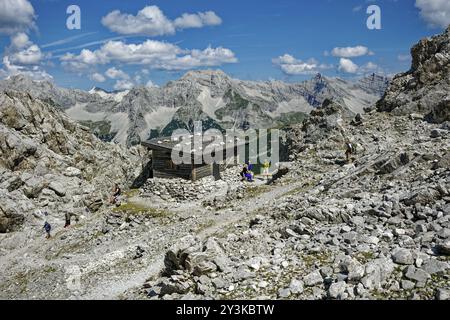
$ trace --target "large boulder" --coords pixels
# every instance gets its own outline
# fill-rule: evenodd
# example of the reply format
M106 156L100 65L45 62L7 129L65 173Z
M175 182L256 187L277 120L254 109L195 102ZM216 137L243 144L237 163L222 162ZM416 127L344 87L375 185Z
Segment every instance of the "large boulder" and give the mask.
M36 143L32 140L28 138L21 137L13 131L8 130L0 125L0 164L3 163L5 167L11 170L17 170L15 169L30 167L30 163L26 161L30 157L34 156L38 148Z
M174 273L177 270L184 270L191 274L198 276L205 275L217 271L226 272L230 270L228 266L230 263L219 244L212 238L207 239L202 245L199 245L197 239L191 236L188 236L181 239L180 241L167 251L164 262L165 264L165 268L164 273L169 275Z
M41 177L31 177L31 178L25 181L24 192L25 195L30 198L37 198L42 190L46 187L48 183Z
M448 239L446 240L441 242L436 246L436 250L439 254L443 255L450 256L450 239Z
M4 233L14 231L23 223L25 219L25 215L35 208L30 201L21 192L17 191L11 193L7 193L6 190L0 190L0 193L4 195L0 199L0 233Z

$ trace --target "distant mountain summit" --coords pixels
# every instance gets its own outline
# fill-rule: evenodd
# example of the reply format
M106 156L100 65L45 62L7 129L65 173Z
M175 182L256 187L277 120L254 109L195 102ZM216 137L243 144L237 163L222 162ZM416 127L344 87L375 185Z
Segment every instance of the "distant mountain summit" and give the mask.
M91 94L91 96L95 94L99 96L104 99L111 100L118 102L122 101L123 97L127 95L129 91L130 90L116 90L111 92L101 88L97 87L93 87L92 89L87 92Z
M354 113L362 113L365 107L372 106L383 94L388 80L380 76L373 75L355 82L334 78L329 78L319 74L307 81L299 83L287 83L280 81L271 81L261 82L233 79L221 70L200 70L188 72L179 79L172 81L161 87L137 87L128 91L112 92L96 87L88 91L60 88L47 81L34 81L23 76L16 76L0 82L0 89L5 88L24 91L40 99L49 99L66 111L72 118L97 129L101 123L102 136L121 144L131 146L151 137L169 135L175 130L181 128L191 130L194 121L203 121L204 129L215 128L219 130L280 127L303 121L310 111L320 106L326 99L335 101Z

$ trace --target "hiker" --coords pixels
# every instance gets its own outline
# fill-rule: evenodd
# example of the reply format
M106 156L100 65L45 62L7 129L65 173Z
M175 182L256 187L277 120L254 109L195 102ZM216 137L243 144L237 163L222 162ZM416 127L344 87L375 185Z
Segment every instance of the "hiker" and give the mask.
M254 175L252 171L253 165L248 162L246 162L246 165L245 165L247 169L247 172L245 173L245 177L248 182L253 182L253 179Z
M249 182L253 182L253 173L250 171L251 165L250 165L247 163L245 163L241 172L240 175L242 178L241 182L247 180Z
M265 160L262 166L263 170L262 175L266 177L266 179L269 179L270 173L269 171L270 167L270 163L267 159L266 162Z
M46 234L46 239L52 238L51 237L51 227L52 229L51 225L47 222L49 221L45 221L44 226L45 227L43 227L46 232L47 236Z
M245 175L247 181L249 182L253 182L253 173L250 171L248 171Z
M347 163L350 162L350 156L354 153L354 149L353 144L349 141L347 141L346 144L346 153L345 151L346 159Z
M121 194L121 190L118 184L116 182L113 190L113 194L110 200L111 205L112 204L116 204L118 202L118 198Z
M65 223L64 228L66 228L70 226L71 224L71 214L68 212L66 212L65 215Z
M241 172L240 173L241 178L242 176L242 180L243 182L246 178L246 174L248 173L248 168L247 164L244 164Z

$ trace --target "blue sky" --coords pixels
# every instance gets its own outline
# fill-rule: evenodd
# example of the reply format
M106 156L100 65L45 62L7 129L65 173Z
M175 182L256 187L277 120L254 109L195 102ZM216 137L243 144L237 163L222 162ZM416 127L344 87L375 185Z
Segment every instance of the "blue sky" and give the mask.
M25 73L36 78L51 77L60 86L87 89L95 85L109 90L130 88L139 85L162 85L192 69L221 69L236 78L252 80L280 79L286 81L299 81L309 78L318 71L329 76L352 78L372 72L391 74L406 70L410 67L409 48L420 39L441 32L450 22L450 0L318 0L314 1L284 0L271 1L255 0L180 0L145 1L101 0L92 1L76 0L0 0L0 45L3 49L0 78L19 73ZM70 30L66 27L67 7L73 4L78 5L81 11L81 30ZM368 6L376 4L381 10L381 30L368 30L366 23Z

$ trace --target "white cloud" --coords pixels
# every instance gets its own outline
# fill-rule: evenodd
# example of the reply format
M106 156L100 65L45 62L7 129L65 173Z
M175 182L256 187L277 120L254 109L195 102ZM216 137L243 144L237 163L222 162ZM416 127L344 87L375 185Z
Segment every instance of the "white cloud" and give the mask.
M154 6L146 6L135 15L120 12L119 10L112 11L102 18L102 24L109 29L120 34L131 35L138 35L156 36L171 35L175 34L176 29L199 28L207 26L221 25L222 19L213 12L209 11L203 13L201 12L195 14L185 13L180 17L173 21L166 17L159 7Z
M319 62L314 59L310 59L306 62L297 59L291 55L285 53L285 55L272 59L272 62L280 68L285 74L290 75L305 75L314 74L327 69L333 67L328 65L323 64L319 64Z
M436 27L447 28L450 24L450 0L416 0L415 6L420 10L420 16L427 22L430 27Z
M102 82L106 81L106 78L101 74L99 73L95 73L90 76L90 79L96 82Z
M139 44L127 44L121 41L109 41L97 50L92 51L84 48L79 55L68 53L61 57L62 65L70 70L78 72L88 70L91 66L116 62L127 64L141 65L145 65L149 68L167 70L185 70L199 67L210 66L218 66L227 63L236 63L237 59L232 51L223 47L213 48L209 47L204 50L192 49L194 50L184 50L173 44L159 41L148 40Z
M369 62L363 65L359 66L352 61L352 60L345 58L341 58L339 64L338 70L347 73L352 74L363 75L375 73L378 74L385 74L385 72L381 67L376 64L372 62Z
M366 55L371 55L373 54L367 47L359 45L360 46L350 47L337 47L332 50L332 55L336 57L347 58L358 57Z
M129 80L117 80L115 84L114 85L114 89L117 90L121 90L119 91L126 90L131 90L135 85L134 83Z
M366 69L369 70L375 70L378 68L378 64L377 66L376 64L372 62L368 62L365 66Z
M33 66L31 67L15 65L11 63L8 56L3 56L3 69L0 69L0 78L4 78L15 75L19 74L23 74L27 76L36 80L50 80L54 78L44 70L37 66Z
M344 71L342 72L350 73L354 74L358 72L358 66L349 59L343 58L341 58L339 64L339 71Z
M185 55L179 56L172 59L162 60L159 64L158 68L166 70L184 70L196 68L201 67L212 67L217 66L228 63L235 63L238 61L234 53L230 50L226 48L221 47L215 48L209 47L203 50L194 49Z
M278 65L289 64L294 64L299 62L299 60L295 59L292 55L286 54L282 56L277 57L279 58L272 59L272 61L273 63Z
M120 34L142 34L152 36L158 36L170 34L175 34L175 29L173 24L163 13L157 6L147 6L139 11L136 16L129 14L122 13L118 10L113 11L102 18L102 24L111 30Z
M34 20L35 16L34 8L33 7L28 0L0 0L0 33L11 35L20 32L29 30L31 28L35 28Z
M10 55L9 58L12 63L22 65L36 65L40 63L44 56L40 49L37 45L33 44L32 44L27 47Z
M130 78L128 74L127 74L123 71L114 67L110 67L105 73L105 75L111 79L128 79Z
M141 83L142 79L142 76L140 74L136 73L134 77L134 81L137 83Z
M7 77L11 75L24 74L35 79L51 79L52 77L41 68L42 62L46 55L44 55L38 45L34 44L25 33L20 32L10 36L11 43L5 50L2 61L4 66L0 70L0 77Z
M411 60L411 55L407 54L399 54L397 58L398 60L402 62L409 61Z
M184 13L181 17L177 18L174 22L174 26L178 29L197 28L201 28L205 26L213 26L222 24L222 19L213 12L208 10L208 12L193 14Z
M157 88L159 86L153 83L153 81L149 80L148 80L145 86L148 87L152 88L153 87Z
M19 32L11 37L11 46L15 49L21 49L29 45L30 43L28 35L22 32Z
M357 73L363 75L370 73L383 74L385 74L385 72L381 67L376 64L372 62L368 62L368 63L359 67L358 68Z

